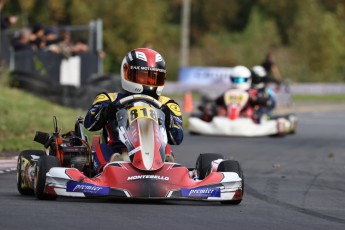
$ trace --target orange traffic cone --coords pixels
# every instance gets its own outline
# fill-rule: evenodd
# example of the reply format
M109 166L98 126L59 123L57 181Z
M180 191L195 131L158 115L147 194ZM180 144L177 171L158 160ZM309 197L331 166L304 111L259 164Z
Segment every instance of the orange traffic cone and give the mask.
M184 104L183 108L184 112L189 113L191 113L192 112L194 108L193 109L193 104L192 93L189 91L188 90L185 94L184 100Z

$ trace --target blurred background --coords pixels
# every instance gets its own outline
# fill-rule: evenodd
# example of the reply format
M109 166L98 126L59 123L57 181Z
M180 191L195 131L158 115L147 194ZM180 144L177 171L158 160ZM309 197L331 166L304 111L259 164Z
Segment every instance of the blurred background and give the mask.
M232 66L240 64L248 66L253 66L262 62L267 52L273 53L283 77L287 77L294 82L345 82L345 76L345 19L345 0L339 0L226 0L218 0L214 1L204 0L111 0L100 0L96 2L91 0L1 0L3 5L1 13L2 20L11 16L16 16L16 22L6 26L2 26L2 33L6 33L12 46L14 37L24 33L20 28L29 28L32 33L41 26L45 34L58 33L65 38L69 36L74 45L78 42L91 45L90 50L96 52L102 59L101 71L105 73L118 73L120 64L124 55L131 49L144 46L150 46L162 53L168 64L168 77L170 81L177 80L180 66ZM92 33L99 33L94 37L90 37L90 28L99 26ZM181 56L181 45L184 45L184 54L187 58ZM183 41L183 30L188 37L186 42ZM97 39L101 39L102 44L97 44ZM3 55L7 46L0 51Z

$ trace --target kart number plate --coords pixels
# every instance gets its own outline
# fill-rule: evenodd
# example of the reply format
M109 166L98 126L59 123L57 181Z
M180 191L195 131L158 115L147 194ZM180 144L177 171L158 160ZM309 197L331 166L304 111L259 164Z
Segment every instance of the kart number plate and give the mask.
M148 106L137 106L128 110L128 112L129 122L131 123L136 120L140 118L147 118L151 119L155 121L159 121L157 119L157 112L152 108Z
M224 95L224 100L226 105L232 104L236 104L242 106L246 103L246 101L248 98L248 96L244 94L240 93L229 92Z

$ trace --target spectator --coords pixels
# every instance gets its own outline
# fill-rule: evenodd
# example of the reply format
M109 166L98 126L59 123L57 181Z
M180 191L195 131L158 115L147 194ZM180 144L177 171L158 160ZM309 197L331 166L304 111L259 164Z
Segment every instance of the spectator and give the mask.
M31 40L32 45L34 50L36 50L41 49L45 47L44 32L44 27L40 24L35 24L33 27L32 31Z
M60 53L61 51L61 50L58 44L59 43L63 40L60 38L56 29L51 27L49 27L45 29L44 34L46 46L45 50L50 51L57 53Z
M81 53L85 53L89 51L89 48L87 43L86 40L82 39L78 39L74 44L73 49L73 55L77 55Z
M71 39L71 35L70 31L64 29L60 31L60 35L59 36L61 40L58 45L59 45L60 49L60 53L62 53L64 57L68 58L69 57L73 54L74 45Z
M12 41L12 45L15 51L33 50L32 47L32 45L30 41L31 37L31 30L27 28L24 28L20 29L18 36L13 39Z

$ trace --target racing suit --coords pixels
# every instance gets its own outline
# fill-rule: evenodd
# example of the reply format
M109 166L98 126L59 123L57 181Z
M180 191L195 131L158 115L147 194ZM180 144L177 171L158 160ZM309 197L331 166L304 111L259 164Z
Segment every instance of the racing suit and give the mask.
M255 122L260 123L265 120L267 120L271 118L271 111L276 107L276 103L275 96L272 90L268 89L265 87L261 89L250 89L249 92L249 106L253 108L254 110L254 118Z
M274 93L270 89L264 88L262 89L250 89L245 91L248 92L249 96L247 103L243 107L240 113L240 115L244 117L248 117L252 118L255 123L260 123L264 120L270 119L270 112L275 108L276 104ZM227 106L224 97L225 93L221 95L215 100L215 104L220 107L217 112L224 115ZM219 112L220 111L225 111L223 112Z
M100 148L95 154L93 164L95 171L99 173L103 169L104 165L110 161L110 158L113 153L120 153L127 151L126 147L119 139L118 124L115 116L109 116L109 114L116 114L116 109L114 103L118 102L121 99L130 95L125 93L100 93L95 98L92 105L89 109L84 120L84 125L87 130L92 131L97 131L102 129L102 134L103 142L96 148ZM157 99L163 104L161 108L165 115L165 124L168 140L168 144L175 145L179 145L183 139L182 116L179 105L173 100L165 96L161 96Z

